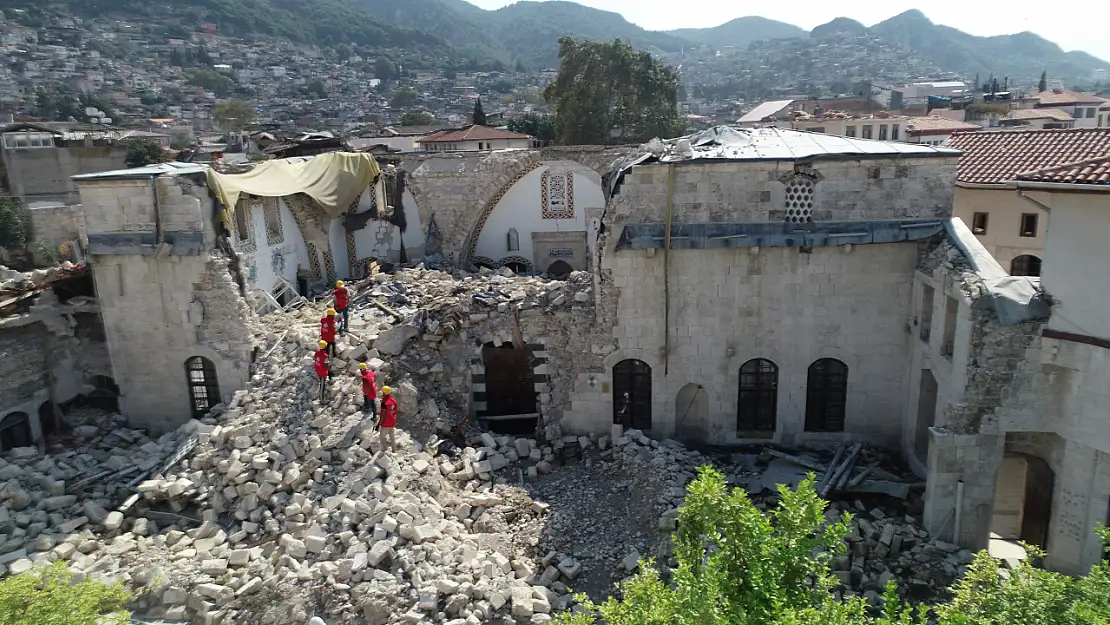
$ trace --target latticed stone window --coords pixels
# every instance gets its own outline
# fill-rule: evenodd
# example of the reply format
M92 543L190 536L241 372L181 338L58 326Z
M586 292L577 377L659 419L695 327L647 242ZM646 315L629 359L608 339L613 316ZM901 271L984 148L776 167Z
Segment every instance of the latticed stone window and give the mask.
M785 197L786 219L787 223L812 223L812 212L814 201L815 181L811 178L804 176L795 176L786 183L786 193Z

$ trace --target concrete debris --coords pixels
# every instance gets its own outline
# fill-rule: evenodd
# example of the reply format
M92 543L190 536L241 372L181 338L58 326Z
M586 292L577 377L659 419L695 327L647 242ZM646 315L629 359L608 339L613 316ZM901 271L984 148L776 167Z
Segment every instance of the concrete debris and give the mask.
M86 418L67 424L84 435L42 457L36 450L12 450L0 464L0 572L16 573L38 563L62 560L87 576L120 580L139 592L132 610L147 618L211 623L284 624L320 617L329 624L540 623L573 604L572 589L601 599L647 557L674 566L671 540L686 486L700 465L715 463L734 484L755 492L755 504L765 509L775 495L764 495L761 475L772 457L715 457L632 430L598 438L549 436L542 423L536 436L513 437L476 430L460 417L465 404L453 395L470 382L450 379L453 339L500 318L506 327L481 343L515 341L513 310L581 307L574 294L590 292L589 275L574 272L566 282L483 273L453 275L417 268L356 284L351 316L349 332L338 341L328 402L321 403L311 361L321 312L318 306L268 315L253 330L265 347L249 387L208 415L156 440L124 426L118 414ZM886 579L896 579L916 597L943 589L970 559L970 554L930 540L909 511L912 500L869 509L856 500L850 555L835 562L845 593L871 596ZM363 417L356 370L359 361L371 362L381 384L393 386L400 406L396 453L383 453L371 423ZM874 461L869 450L862 450L858 466ZM470 352L458 364L468 372Z

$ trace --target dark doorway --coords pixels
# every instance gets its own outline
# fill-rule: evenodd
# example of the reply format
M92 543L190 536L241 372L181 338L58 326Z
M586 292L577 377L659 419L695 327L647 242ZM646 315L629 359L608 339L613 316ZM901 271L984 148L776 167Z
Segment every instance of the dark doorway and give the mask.
M737 436L741 438L773 434L776 429L778 368L772 361L758 358L747 361L741 367L739 373L739 383L737 413Z
M4 417L0 422L0 451L7 451L17 447L26 447L34 445L29 416L23 412L13 412Z
M212 362L204 357L195 356L186 360L187 381L192 409L194 417L199 419L205 416L209 410L220 402L220 394L216 371Z
M808 373L805 425L805 432L843 432L845 427L846 399L848 368L846 364L836 359L827 358L816 361L809 366Z
M621 424L627 427L643 430L650 430L652 422L652 368L641 360L627 359L617 363L613 368L613 416L614 424Z
M94 390L88 394L87 398L90 404L102 410L113 412L119 412L119 404L118 399L120 392L119 387L115 384L114 379L108 376L97 375L92 378Z
M532 360L532 353L530 349L518 349L508 342L497 348L491 344L483 347L482 354L485 370L485 393L486 407L485 416L496 416L529 414L538 412L538 402Z
M516 261L510 261L502 264L502 266L506 267L512 270L514 273L519 274L529 273L532 270L529 266L522 262Z
M565 261L561 260L557 260L550 265L547 270L548 274L557 279L566 279L573 270L571 266Z
M1045 460L1032 456L1026 456L1027 466L1020 540L1047 550L1054 484L1054 473Z

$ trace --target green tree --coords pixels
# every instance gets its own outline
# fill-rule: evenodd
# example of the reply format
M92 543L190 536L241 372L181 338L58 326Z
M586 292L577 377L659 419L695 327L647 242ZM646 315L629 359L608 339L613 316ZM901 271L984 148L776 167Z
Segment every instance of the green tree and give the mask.
M206 68L202 68L193 71L189 76L188 81L189 84L211 91L218 97L222 98L227 96L233 88L235 83L231 78L214 70Z
M312 81L307 84L306 89L307 93L314 94L319 98L327 98L328 96L326 88L322 80L317 79Z
M29 215L18 200L4 194L0 194L0 247L12 251L24 249L27 244L30 226Z
M147 165L161 163L167 161L167 154L158 143L146 138L136 138L132 139L128 139L123 142L126 146L127 150L125 160L127 167L142 167Z
M108 585L89 579L75 583L74 574L60 561L48 567L40 567L19 575L11 576L0 582L0 625L123 625L129 622L130 614L123 609L130 596L121 584Z
M255 108L246 101L234 99L213 106L213 118L219 128L225 132L239 131L254 122Z
M409 111L404 114L400 122L402 126L413 126L430 125L434 123L434 118L429 113L422 111Z
M517 60L515 66L515 73L526 73L526 68L521 60Z
M390 98L390 106L393 108L406 108L414 105L419 97L419 93L413 89L409 88L400 88L393 92Z
M1047 70L1043 70L1039 80L1038 89L1041 93L1047 90Z
M555 126L559 142L566 144L603 144L647 141L654 137L669 137L681 134L684 129L678 113L677 100L679 77L675 69L653 58L649 53L636 50L621 40L605 43L563 37L559 41L560 70L557 78L545 89L544 96L555 112Z
M480 97L475 102L475 103L472 115L472 124L485 126L487 122L486 115L483 109Z
M397 71L396 66L393 61L386 57L378 57L375 63L375 77L383 81L387 81L395 79L397 76Z
M519 118L509 120L506 125L509 131L530 135L546 146L554 142L556 138L554 125L550 117L529 113Z

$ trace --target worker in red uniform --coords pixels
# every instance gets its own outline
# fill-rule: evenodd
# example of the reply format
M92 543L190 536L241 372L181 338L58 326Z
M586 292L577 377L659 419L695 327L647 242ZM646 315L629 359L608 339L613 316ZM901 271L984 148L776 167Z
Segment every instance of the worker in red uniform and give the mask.
M381 411L379 442L383 452L387 450L386 444L388 440L388 451L392 452L395 448L395 430L397 419L397 404L389 386L383 386L381 390L382 394Z
M314 353L313 363L315 372L319 380L320 392L320 399L321 403L326 403L327 399L327 383L330 376L329 363L329 358L326 349L328 345L327 341L321 340L318 344L318 350Z
M349 318L348 312L349 300L349 291L345 286L344 281L337 281L334 292L335 300L335 309L341 317L342 321L339 331L340 335L348 332Z
M374 372L368 368L367 363L361 363L358 365L364 399L363 413L372 413L376 420L378 416L378 410L376 401L377 397L376 376Z
M328 353L331 357L335 357L336 325L336 310L329 308L325 316L320 320L321 328L321 341L326 342Z

